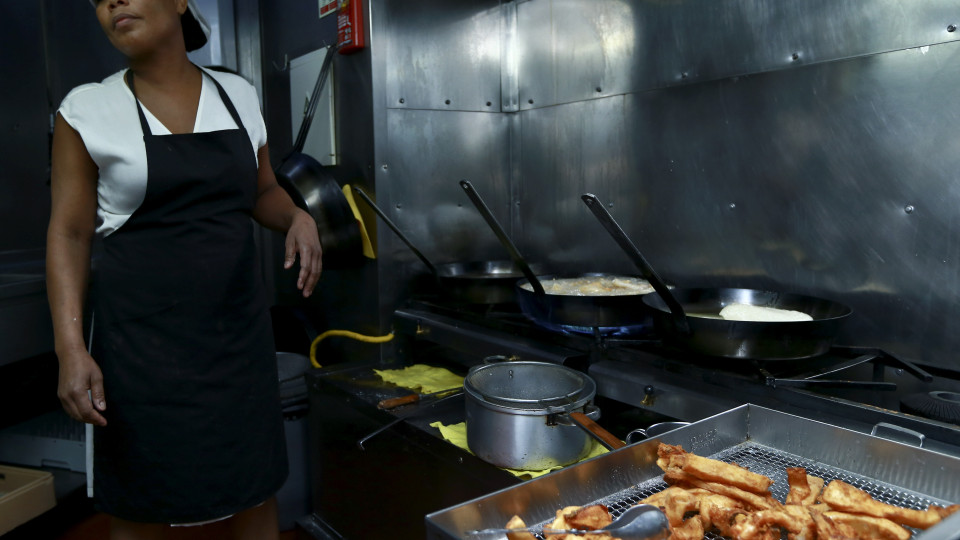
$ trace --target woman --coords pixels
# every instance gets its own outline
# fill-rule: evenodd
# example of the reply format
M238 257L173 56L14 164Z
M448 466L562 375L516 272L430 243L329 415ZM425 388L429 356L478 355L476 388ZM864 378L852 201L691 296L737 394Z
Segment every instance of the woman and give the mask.
M55 121L52 161L52 208L47 247L48 287L60 373L58 394L69 416L94 425L94 491L96 507L112 516L111 539L166 538L181 530L169 527L227 519L235 538L277 538L275 495L287 476L287 465L273 341L266 298L257 271L251 216L264 226L286 232L285 269L300 261L297 284L305 297L311 295L321 272L321 250L315 222L278 186L270 165L264 126L254 88L235 75L203 70L189 62L186 52L204 45L203 21L189 0L94 0L97 18L111 43L128 58L129 68L98 83L77 87L64 99ZM95 233L104 239L95 282L92 354L88 354L82 333L84 293L89 274L91 241Z

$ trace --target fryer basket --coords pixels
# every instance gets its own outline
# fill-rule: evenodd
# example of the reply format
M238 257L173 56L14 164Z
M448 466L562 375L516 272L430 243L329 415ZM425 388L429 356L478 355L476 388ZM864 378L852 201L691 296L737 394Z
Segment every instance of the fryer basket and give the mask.
M503 527L512 515L519 515L529 524L545 524L553 519L557 509L571 505L606 504L614 516L644 498L665 488L661 470L656 464L658 442L681 445L685 450L704 456L736 463L775 480L770 492L782 502L789 490L785 468L799 466L827 480L840 479L864 490L879 501L910 508L923 509L933 503L943 506L960 502L960 458L932 451L750 404L746 404L665 434L594 458L527 482L427 515L427 538L441 540L468 538L465 531ZM932 530L914 535L916 539L947 538Z

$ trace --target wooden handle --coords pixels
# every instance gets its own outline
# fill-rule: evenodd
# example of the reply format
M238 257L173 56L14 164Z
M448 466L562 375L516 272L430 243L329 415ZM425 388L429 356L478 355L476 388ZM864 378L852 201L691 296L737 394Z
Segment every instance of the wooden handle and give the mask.
M400 397L381 400L378 404L378 408L383 409L392 409L404 405L416 403L420 400L420 394L411 394L409 395Z
M583 413L579 412L572 412L568 415L577 425L588 432L592 436L597 439L600 443L610 450L615 450L627 446L624 442L603 428Z

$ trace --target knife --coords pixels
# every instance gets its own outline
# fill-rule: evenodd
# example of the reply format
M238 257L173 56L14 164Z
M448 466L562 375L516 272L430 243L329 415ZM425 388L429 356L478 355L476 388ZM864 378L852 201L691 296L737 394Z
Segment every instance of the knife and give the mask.
M392 409L404 405L417 403L425 399L444 396L462 392L462 387L456 387L430 393L416 393L400 397L385 399L378 402L378 408L386 410Z

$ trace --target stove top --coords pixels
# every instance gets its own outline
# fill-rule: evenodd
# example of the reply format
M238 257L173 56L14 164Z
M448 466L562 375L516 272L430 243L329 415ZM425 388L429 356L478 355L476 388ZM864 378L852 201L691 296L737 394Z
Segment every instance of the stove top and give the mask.
M879 423L903 428L886 430L909 444L943 445L948 453L960 455L960 425L901 413L900 398L920 393L939 393L948 400L960 395L960 373L919 365L877 348L854 346L836 346L824 355L809 359L768 361L711 357L685 351L659 341L650 328L632 328L625 332L597 331L590 333L588 329L548 329L532 323L514 306L461 306L418 300L395 312L395 331L407 342L400 346L400 353L423 355L426 346L432 355L443 351L467 366L481 362L484 357L498 355L560 363L588 372L598 383L598 395L680 420L696 421L748 402L807 416L814 415L842 426L871 433Z

